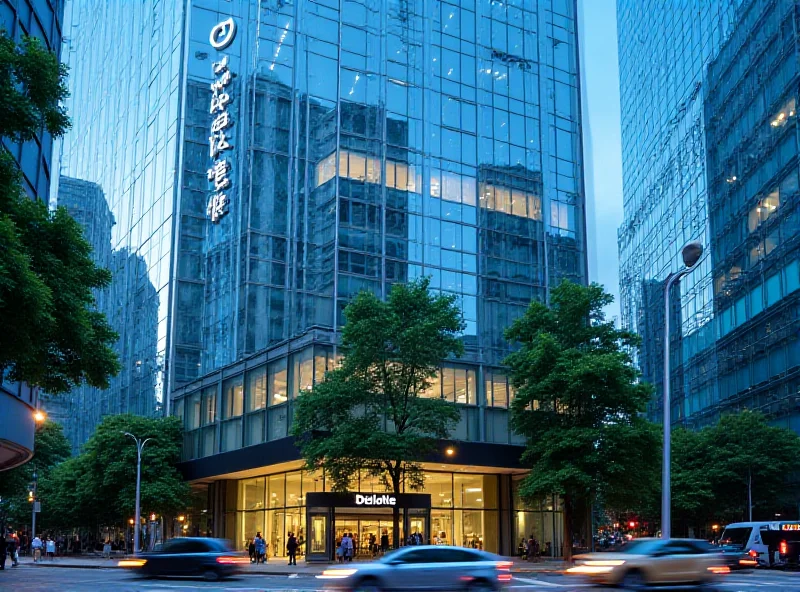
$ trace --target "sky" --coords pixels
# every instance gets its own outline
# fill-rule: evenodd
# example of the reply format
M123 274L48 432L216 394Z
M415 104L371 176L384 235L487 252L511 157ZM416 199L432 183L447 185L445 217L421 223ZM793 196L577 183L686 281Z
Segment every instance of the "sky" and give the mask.
M580 55L582 72L582 102L584 135L585 182L587 197L587 224L590 280L602 284L616 299L606 310L607 317L619 319L619 273L617 239L617 230L622 221L622 178L618 63L615 0L578 0L579 14Z

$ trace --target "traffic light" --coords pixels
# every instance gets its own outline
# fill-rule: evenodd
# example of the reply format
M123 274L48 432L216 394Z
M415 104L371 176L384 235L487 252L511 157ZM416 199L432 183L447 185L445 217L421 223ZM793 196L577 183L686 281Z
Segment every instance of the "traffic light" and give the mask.
M33 503L34 501L34 492L31 490L29 490L28 498L28 502Z

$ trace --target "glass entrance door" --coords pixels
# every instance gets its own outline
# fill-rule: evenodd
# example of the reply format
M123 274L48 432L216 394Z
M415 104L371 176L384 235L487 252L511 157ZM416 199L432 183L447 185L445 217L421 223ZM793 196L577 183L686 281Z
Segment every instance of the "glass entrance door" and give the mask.
M309 534L306 552L307 557L327 560L330 556L332 550L329 548L328 525L328 515L321 513L309 513Z

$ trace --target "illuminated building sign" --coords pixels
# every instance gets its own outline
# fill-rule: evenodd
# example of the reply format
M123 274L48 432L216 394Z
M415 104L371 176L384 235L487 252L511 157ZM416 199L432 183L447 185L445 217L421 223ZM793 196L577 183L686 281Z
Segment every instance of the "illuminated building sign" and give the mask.
M785 531L800 531L800 523L785 523L781 525L781 529Z
M231 143L230 129L235 122L228 109L231 99L228 89L232 79L232 74L228 66L228 55L223 55L220 59L212 64L214 79L210 86L212 93L210 105L210 113L212 117L209 140L209 152L212 165L207 174L211 189L207 207L207 214L213 223L218 223L228 212L229 199L228 194L231 184L231 162L227 157L234 147ZM236 33L236 25L231 17L213 27L209 39L213 48L220 50L226 48L232 43Z
M355 494L355 504L358 506L366 505L377 506L394 506L397 504L397 500L395 496L387 495L385 494L381 495L371 494L371 495Z

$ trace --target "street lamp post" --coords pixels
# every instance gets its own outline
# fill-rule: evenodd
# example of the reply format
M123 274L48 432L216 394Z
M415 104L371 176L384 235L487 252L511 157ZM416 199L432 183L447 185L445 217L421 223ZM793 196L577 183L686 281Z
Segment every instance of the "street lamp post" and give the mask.
M702 255L704 246L698 241L690 241L681 250L684 267L667 278L664 291L665 309L664 362L663 393L663 433L662 500L662 538L667 539L671 537L671 414L670 389L670 306L669 293L673 285L692 270Z
M135 441L137 449L137 464L136 483L135 506L134 541L134 555L138 555L140 549L139 545L140 521L140 485L141 463L141 455L144 445L153 438L140 439L128 432L122 432L127 436L131 437Z

